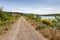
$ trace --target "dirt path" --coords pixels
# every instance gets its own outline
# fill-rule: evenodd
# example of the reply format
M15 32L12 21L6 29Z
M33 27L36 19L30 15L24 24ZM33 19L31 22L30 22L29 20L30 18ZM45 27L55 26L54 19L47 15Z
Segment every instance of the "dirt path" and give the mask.
M15 40L20 26L20 18L12 25L12 29L7 32L6 34L1 37L0 36L0 40Z
M40 34L36 31L34 29L24 18L25 17L20 17L22 18L18 18L20 19L12 25L12 29L8 32L7 32L5 36L4 34L4 38L3 36L0 40L48 40L46 39Z

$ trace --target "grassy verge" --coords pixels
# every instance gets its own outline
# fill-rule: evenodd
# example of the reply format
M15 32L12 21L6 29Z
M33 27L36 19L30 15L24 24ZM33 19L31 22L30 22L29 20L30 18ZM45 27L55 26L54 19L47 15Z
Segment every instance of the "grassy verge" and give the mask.
M50 40L60 40L60 29L59 28L60 26L56 24L49 20L40 20L44 22L41 22L34 19L32 19L28 17L25 19L29 21L29 22L35 29L36 30L46 38L48 38Z
M8 12L1 11L0 14L0 35L4 34L5 33L9 30L11 29L11 25L20 17L20 14L11 15L13 14L9 13L6 13Z

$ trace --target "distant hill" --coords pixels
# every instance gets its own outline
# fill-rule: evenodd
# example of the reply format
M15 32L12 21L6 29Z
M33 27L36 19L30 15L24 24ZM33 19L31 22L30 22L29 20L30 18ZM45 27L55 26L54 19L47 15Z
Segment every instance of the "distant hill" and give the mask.
M6 13L17 14L22 14L24 13L14 12L8 12Z
M60 13L56 13L58 14L47 14L41 15L41 13L40 16L60 16ZM19 14L23 15L27 14L31 14L33 13L26 13L14 12L6 12L8 13L15 14ZM35 15L39 15L39 14L33 14Z
M43 16L60 16L60 14L47 14L45 15L40 15Z
M4 11L4 12L9 13L12 15L14 15L18 14L23 15L23 13L15 12L8 12Z

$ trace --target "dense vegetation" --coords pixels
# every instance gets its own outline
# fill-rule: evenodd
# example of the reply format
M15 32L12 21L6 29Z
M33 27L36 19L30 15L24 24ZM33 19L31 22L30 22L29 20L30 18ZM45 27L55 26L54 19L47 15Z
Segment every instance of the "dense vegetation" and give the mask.
M2 25L8 23L12 23L14 19L20 16L20 14L13 15L10 13L2 11L0 11L0 25Z
M12 23L14 23L15 20L19 17L20 17L20 14L18 14L12 15L12 13L3 11L4 10L0 9L0 34L3 34L4 33L11 28L12 27L10 27Z
M25 18L30 21L33 26L34 26L36 30L43 34L44 36L50 40L60 40L60 16L56 15L54 17L56 18L52 20L50 19L41 19L41 16L39 15L30 14L26 14L24 15L28 18Z

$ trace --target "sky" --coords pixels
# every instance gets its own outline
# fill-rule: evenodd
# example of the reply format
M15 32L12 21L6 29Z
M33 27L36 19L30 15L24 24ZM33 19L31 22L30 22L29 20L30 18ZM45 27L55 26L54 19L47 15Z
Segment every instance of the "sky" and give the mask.
M6 11L13 12L17 12L28 13L41 14L55 14L60 13L60 0L0 0L0 7L3 7L3 10Z

